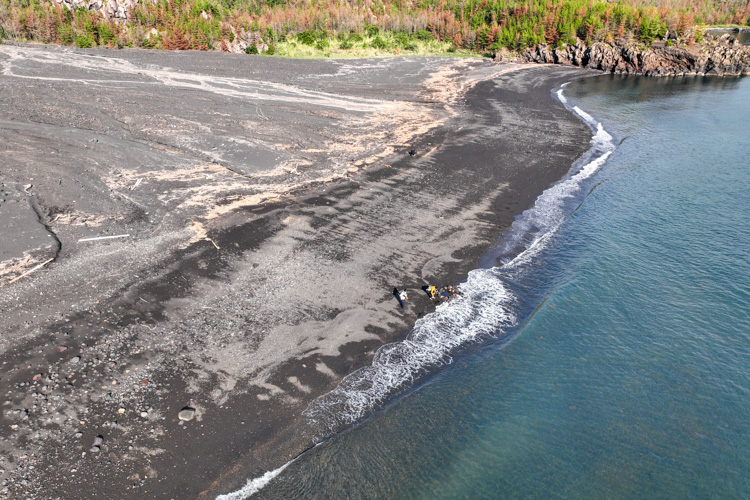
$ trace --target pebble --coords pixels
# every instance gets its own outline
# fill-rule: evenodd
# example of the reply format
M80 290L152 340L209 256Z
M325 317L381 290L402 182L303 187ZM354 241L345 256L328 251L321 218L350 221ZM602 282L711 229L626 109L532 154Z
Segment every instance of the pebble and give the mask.
M101 445L104 441L103 436L99 435L95 437L93 444L94 446L98 446Z
M148 416L148 412L144 411L143 410L140 414L141 417L146 418Z
M118 411L119 414L124 414L126 410L124 409L126 408L119 408Z
M74 438L81 438L83 434L80 432L76 432L74 436L76 437Z
M195 409L190 407L184 407L178 414L178 418L183 421L189 421L193 419L195 415Z
M80 360L81 359L80 356L76 356L71 359L72 364L73 363L78 363Z
M92 453L99 453L100 451L100 447L98 446L93 446L89 451Z

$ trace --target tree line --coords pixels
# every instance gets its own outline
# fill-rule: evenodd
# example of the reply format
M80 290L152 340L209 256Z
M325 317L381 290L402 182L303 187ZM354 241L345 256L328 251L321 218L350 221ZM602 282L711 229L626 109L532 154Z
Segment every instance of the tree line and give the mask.
M320 43L336 37L344 49L353 37L367 37L368 43L380 43L384 49L409 46L412 41L429 39L450 43L453 49L481 52L516 51L542 43L555 45L627 39L649 44L671 31L691 42L700 25L750 25L750 3L745 0L620 0L615 2L602 0L205 0L142 0L128 12L126 19L107 19L104 9L70 8L53 0L0 0L0 37L84 47L131 47L192 50L226 50L238 35L249 39L255 53L259 45L272 52L275 44L289 40L301 43ZM374 30L393 35L385 38L373 35Z

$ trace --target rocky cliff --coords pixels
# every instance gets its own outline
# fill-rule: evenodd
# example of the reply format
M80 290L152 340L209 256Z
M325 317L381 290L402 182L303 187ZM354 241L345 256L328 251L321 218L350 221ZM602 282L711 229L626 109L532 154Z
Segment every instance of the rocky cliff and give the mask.
M653 76L708 75L750 75L750 47L741 45L732 35L726 34L718 38L707 36L705 43L699 46L685 47L645 47L630 43L617 43L613 44L597 42L587 46L583 43L557 48L542 44L533 49L528 49L521 54L521 60L527 62L548 63L571 65L600 70L617 74L640 74Z
M75 8L84 8L88 10L95 10L99 11L108 19L114 19L125 20L129 11L138 3L138 0L55 0L56 3L61 4L72 10Z

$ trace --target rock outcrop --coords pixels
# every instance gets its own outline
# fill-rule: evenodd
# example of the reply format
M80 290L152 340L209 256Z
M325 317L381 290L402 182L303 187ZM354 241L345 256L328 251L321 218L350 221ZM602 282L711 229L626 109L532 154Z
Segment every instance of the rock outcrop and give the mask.
M75 8L84 8L88 10L94 10L101 11L104 16L109 19L113 19L126 20L129 11L138 4L138 0L55 0L58 4L62 4L72 10Z
M527 49L521 55L521 60L526 62L547 63L578 66L618 74L639 74L653 76L708 75L750 75L750 47L741 45L732 35L726 34L718 38L708 37L704 45L688 47L640 47L632 43L618 43L614 44L598 42L588 46L582 43L557 48L542 44L533 49Z

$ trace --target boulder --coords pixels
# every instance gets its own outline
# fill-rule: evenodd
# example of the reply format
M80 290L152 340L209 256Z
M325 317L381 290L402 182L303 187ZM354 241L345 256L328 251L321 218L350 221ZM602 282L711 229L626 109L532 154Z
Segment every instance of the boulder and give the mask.
M184 407L178 414L178 416L179 420L186 421L190 421L194 418L195 414L195 409L190 407Z

